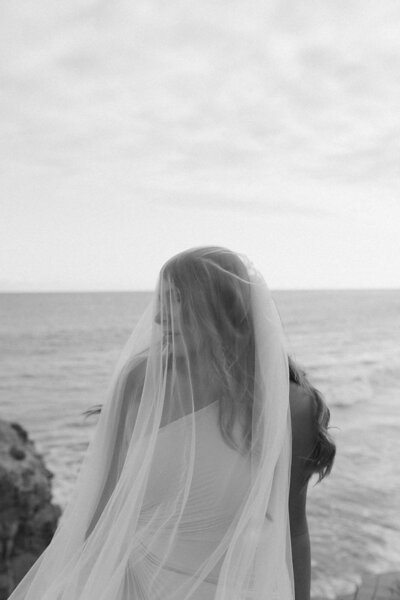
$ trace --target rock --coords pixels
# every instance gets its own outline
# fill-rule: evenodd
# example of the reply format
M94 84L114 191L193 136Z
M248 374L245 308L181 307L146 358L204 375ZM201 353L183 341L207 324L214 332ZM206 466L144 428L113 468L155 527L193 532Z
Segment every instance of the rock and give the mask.
M41 456L37 452L26 431L18 424L0 420L0 600L5 600L51 541L61 514L61 508L52 504L51 481L53 475L46 467Z
M384 573L366 576L363 578L361 584L357 586L355 590L352 594L340 595L335 598L335 600L400 600L400 572L388 572ZM327 600L319 597L311 600Z

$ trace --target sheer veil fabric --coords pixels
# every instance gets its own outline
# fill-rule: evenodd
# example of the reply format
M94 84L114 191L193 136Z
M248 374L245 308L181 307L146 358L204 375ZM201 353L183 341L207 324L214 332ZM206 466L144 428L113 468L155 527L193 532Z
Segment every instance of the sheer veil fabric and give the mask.
M9 598L13 600L294 600L288 505L291 453L288 360L280 318L264 279L246 257L218 247L189 249L170 259L162 268L153 297L126 344L112 376L93 439L81 467L74 492L50 544Z

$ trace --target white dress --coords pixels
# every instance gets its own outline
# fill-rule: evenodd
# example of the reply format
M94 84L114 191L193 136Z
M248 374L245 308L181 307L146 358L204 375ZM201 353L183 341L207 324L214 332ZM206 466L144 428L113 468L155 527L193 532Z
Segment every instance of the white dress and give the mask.
M250 466L248 460L224 441L219 428L218 417L218 400L195 412L196 447L192 481L182 515L179 520L178 531L166 565L156 577L161 590L175 590L174 600L180 600L178 589L185 579L194 575L220 543L248 492L250 483ZM150 520L156 529L164 515L159 509L171 486L179 486L177 470L174 466L182 453L184 425L188 417L183 417L162 428L158 437L141 516L144 541L151 538L152 525L148 526ZM167 542L158 537L156 546L143 556L143 544L138 549L138 556L131 557L129 570L126 575L126 600L153 600L148 591L149 582L158 562L158 557L165 557ZM200 585L192 596L193 600L214 600L221 559L206 577L200 578Z

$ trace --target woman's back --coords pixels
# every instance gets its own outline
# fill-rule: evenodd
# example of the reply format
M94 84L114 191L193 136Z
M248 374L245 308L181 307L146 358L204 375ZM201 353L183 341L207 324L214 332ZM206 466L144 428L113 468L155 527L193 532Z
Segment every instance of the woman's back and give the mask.
M173 545L170 549L168 559L158 577L177 587L186 579L190 579L218 547L231 526L240 506L246 498L250 487L250 460L228 445L222 437L218 420L218 400L193 413L193 425L195 432L195 457L191 483L180 519L167 508L171 528L177 527ZM178 487L180 475L176 469L184 446L187 433L187 421L192 419L192 415L187 415L162 428L155 447L154 459L144 500L141 518L141 531L146 532L147 539L152 540L152 523L156 531L165 515L162 510L164 499L170 495L171 487ZM165 555L170 536L170 530L167 526L163 536L158 536L156 545L138 563L133 555L131 562L131 574L141 589L145 589L149 579L153 573L152 566L158 564ZM222 557L207 574L198 591L198 597L204 600L214 598L219 571L222 561ZM147 596L142 595L140 599L147 600ZM176 514L181 509L177 505Z

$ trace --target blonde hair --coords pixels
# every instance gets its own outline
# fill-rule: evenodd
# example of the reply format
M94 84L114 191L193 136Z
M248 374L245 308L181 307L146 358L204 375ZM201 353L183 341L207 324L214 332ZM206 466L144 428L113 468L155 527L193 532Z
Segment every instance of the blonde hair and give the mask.
M254 334L251 310L251 299L247 268L239 255L225 248L212 246L187 250L171 258L164 266L161 273L164 278L170 279L179 292L181 298L182 318L193 339L206 350L210 365L222 386L222 394L219 405L219 423L222 436L228 444L235 449L240 450L232 434L237 415L242 425L246 450L251 446L251 435L254 373Z

